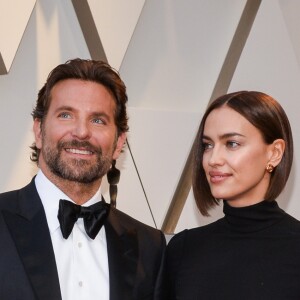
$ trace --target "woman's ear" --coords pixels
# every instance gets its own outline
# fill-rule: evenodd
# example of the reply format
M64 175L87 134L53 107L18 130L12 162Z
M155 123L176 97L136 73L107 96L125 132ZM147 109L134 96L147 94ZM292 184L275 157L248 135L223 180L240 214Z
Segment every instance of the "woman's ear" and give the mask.
M275 167L280 163L284 153L285 149L285 141L282 139L276 139L270 146L270 155L268 164L270 164Z

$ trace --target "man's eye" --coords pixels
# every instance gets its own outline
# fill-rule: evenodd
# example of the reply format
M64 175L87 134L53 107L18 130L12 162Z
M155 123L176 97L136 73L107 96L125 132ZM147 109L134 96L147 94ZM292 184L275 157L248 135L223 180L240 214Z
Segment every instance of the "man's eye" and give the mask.
M93 123L100 124L104 124L103 120L99 118L95 118L94 120L93 118Z
M60 113L59 116L60 118L67 119L71 117L69 113L63 112L64 113Z

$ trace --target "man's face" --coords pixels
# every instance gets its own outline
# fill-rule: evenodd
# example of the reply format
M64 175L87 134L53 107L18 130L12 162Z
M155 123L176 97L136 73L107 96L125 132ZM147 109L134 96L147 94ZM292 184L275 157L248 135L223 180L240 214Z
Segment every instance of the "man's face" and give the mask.
M42 125L38 119L34 121L34 129L36 145L41 151L39 158L39 165L44 174L49 177L55 175L62 179L83 183L90 183L103 177L107 172L110 167L112 159L117 159L120 153L125 140L125 133L117 137L117 128L115 124L114 119L116 105L114 99L107 89L103 85L94 82L75 79L68 79L59 82L52 88L50 107Z

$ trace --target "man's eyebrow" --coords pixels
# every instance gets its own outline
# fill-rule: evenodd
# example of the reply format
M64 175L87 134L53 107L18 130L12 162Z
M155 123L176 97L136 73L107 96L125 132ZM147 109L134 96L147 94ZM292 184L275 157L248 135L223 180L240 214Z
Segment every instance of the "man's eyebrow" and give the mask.
M108 113L102 112L93 112L92 111L91 116L96 117L103 117L107 119L108 120L112 119L111 118L110 115L106 114Z
M61 106L57 108L57 110L56 108L54 112L57 113L55 112L65 111L63 110L70 111L75 111L73 110L75 109L70 106Z
M108 120L112 119L111 118L107 113L103 112L95 111L96 112L91 112L90 115L94 117L104 117ZM77 110L70 106L61 106L59 107L55 110L55 114L56 113L63 111L69 111L73 112Z

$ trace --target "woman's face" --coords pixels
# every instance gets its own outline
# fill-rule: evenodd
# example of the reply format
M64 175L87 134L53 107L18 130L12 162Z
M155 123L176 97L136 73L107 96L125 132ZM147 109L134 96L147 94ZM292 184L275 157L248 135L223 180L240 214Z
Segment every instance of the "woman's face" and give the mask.
M218 199L227 200L231 206L240 207L251 205L259 202L263 200L269 185L270 179L270 174L266 171L266 167L272 156L272 150L273 146L265 143L259 130L255 127L245 118L237 112L227 106L223 106L212 111L208 116L205 123L203 135L203 145L204 149L203 160L203 167L213 196Z

